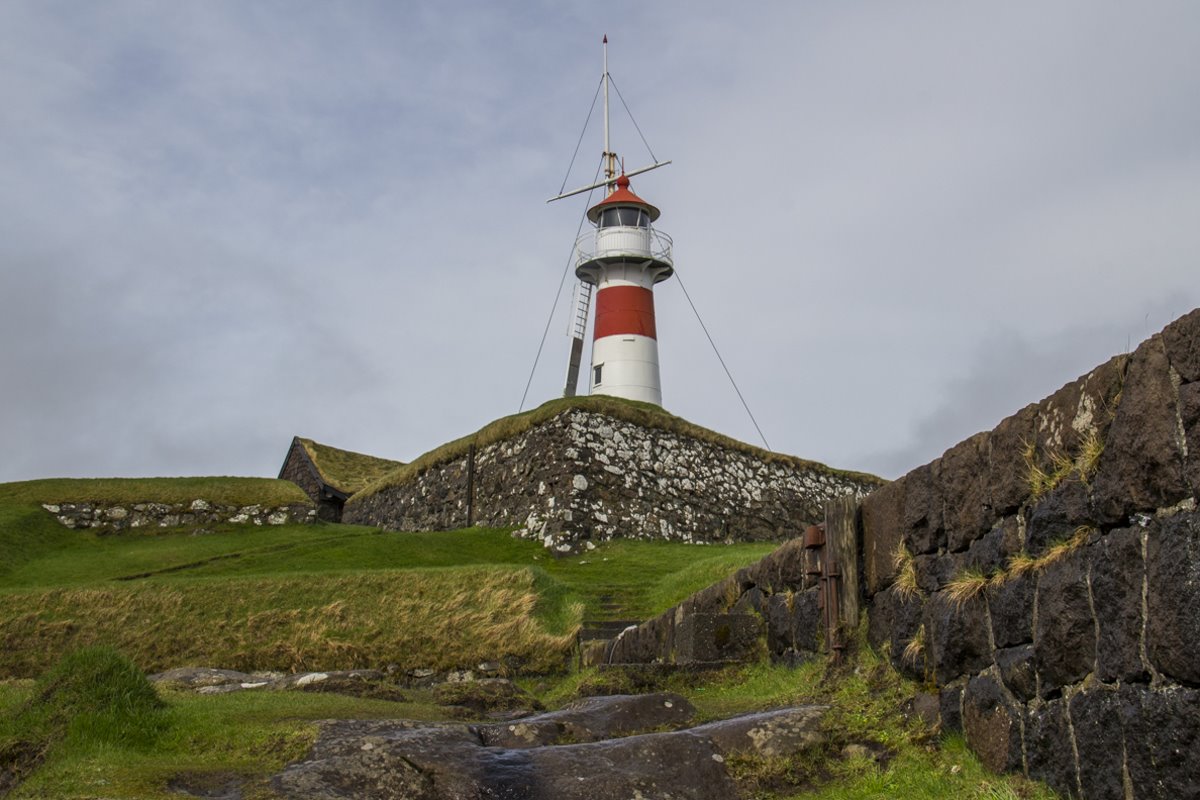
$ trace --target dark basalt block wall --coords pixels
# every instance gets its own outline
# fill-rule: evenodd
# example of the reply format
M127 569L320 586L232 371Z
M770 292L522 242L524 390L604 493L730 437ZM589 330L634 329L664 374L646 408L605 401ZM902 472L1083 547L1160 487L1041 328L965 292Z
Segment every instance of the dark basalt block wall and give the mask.
M1200 392L1200 309L1178 320L1129 355L1116 358L1099 368L869 496L862 504L864 573L871 643L887 651L897 668L940 687L944 727L963 730L971 747L995 770L1022 770L1067 796L1089 798L1200 798Z
M823 518L825 501L845 495L864 496L878 484L831 470L784 461L768 461L740 451L668 431L645 427L584 409L571 409L517 436L479 449L475 454L472 492L467 486L472 467L465 456L435 465L406 483L346 503L344 521L397 530L443 530L467 526L469 504L472 524L518 528L517 535L539 539L563 553L610 538L638 538L696 542L787 540Z

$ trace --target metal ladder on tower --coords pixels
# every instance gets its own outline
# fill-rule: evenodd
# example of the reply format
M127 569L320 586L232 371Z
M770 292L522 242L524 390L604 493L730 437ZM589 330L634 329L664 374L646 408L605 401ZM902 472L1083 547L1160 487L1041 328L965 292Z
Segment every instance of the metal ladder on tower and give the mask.
M568 333L572 338L571 350L564 393L564 397L571 397L576 396L579 373L588 318L593 291L593 285L581 280L576 286L575 297L575 313Z

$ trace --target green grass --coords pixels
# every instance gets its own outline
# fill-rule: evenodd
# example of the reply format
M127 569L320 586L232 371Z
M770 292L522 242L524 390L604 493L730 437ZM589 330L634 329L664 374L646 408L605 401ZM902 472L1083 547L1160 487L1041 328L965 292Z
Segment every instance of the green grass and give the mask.
M36 683L30 697L0 718L0 772L23 776L33 771L46 758L63 749L100 748L131 750L149 750L166 726L165 707L146 678L131 661L110 648L101 647L74 651L65 656Z
M755 561L774 548L769 544L700 547L661 542L610 541L581 558L555 559L537 542L513 538L505 531L478 529L440 533L393 533L365 527L318 524L270 527L214 526L202 536L187 528L102 534L64 529L37 503L62 497L61 481L0 485L0 545L8 556L0 573L0 676L36 676L70 647L106 642L117 644L149 672L186 664L248 669L350 668L395 663L413 667L451 668L498 658L529 669L548 670L565 663L570 637L583 618L640 619L658 613L736 568ZM194 483L175 495L193 496Z
M571 409L578 409L608 416L645 427L679 434L754 456L768 463L780 463L878 485L886 481L874 475L834 469L820 463L762 449L704 428L667 412L656 405L606 396L582 396L552 400L532 410L493 421L475 433L447 443L424 454L367 486L347 502L351 504L391 486L402 485L434 466L464 456L471 445L482 447L514 437Z
M274 479L233 477L184 477L170 478L50 479L0 484L0 504L27 503L88 502L114 504L129 504L138 502L185 503L200 498L218 504L242 506L255 504L269 506L296 504L310 505L308 497L292 482Z
M402 466L403 462L396 461L340 449L297 436L297 441L302 445L316 469L327 483L344 492L351 494Z
M130 504L138 502L188 503L196 499L205 499L215 503L241 506L255 504L275 506L291 504L311 504L306 495L290 482L258 478L216 478L89 479L54 479L0 484L0 571L0 589L9 584L12 574L26 564L48 558L57 558L63 551L76 549L81 540L80 535L57 523L40 505L63 502L117 504Z
M63 528L37 505L58 495L58 481L0 486L0 544L6 557L0 570L0 675L40 676L40 683L0 679L0 719L29 726L28 707L54 681L46 675L57 655L89 642L113 645L142 670L186 665L290 669L396 665L444 667L509 656L509 666L534 670L557 666L560 671L520 680L552 707L576 696L583 686L607 680L595 671L561 671L581 616L644 619L770 552L772 544L701 547L659 542L608 542L580 557L557 560L536 544L493 529L407 534L344 525L250 527L218 526L205 536L183 529L101 536ZM956 737L940 741L900 714L901 703L915 690L860 642L855 660L833 672L817 661L793 670L762 663L697 675L675 674L664 686L689 696L705 720L792 703L832 703L833 745L788 761L743 759L737 765L756 797L871 798L887 797L1052 798L1044 789L1019 779L988 776ZM12 798L170 798L167 782L180 774L245 779L247 798L267 797L267 778L310 747L318 718L444 718L445 712L418 692L409 704L298 692L254 692L204 696L166 691L164 709L149 704L118 725L111 713L78 723ZM841 758L841 744L864 741L889 751L883 766L868 758ZM115 580L138 572L150 577Z
M919 720L906 718L901 711L904 701L918 691L918 685L903 678L861 642L847 665L831 668L822 660L811 661L795 669L763 663L731 668L698 677L676 674L663 687L687 695L703 719L718 719L742 712L810 703L831 705L825 727L831 737L831 743L788 759L741 759L737 769L746 772L747 798L811 798L815 800L853 800L971 798L982 800L1054 800L1056 795L1041 785L1018 776L997 776L988 772L966 746L961 736L936 737ZM871 757L843 757L840 752L845 744L866 744L889 755L881 764ZM789 774L800 779L798 787L771 786L772 779ZM757 782L768 786L754 791Z
M202 696L184 692L160 691L166 707L153 713L155 731L151 745L82 737L68 738L50 752L46 763L9 797L14 798L180 798L165 787L170 780L183 774L202 781L204 775L239 777L248 780L247 798L266 796L267 779L289 762L302 756L316 737L316 720L399 718L425 720L443 719L446 713L418 693L412 702L399 703L322 693L264 691ZM0 684L0 713L30 701L36 694L32 682Z

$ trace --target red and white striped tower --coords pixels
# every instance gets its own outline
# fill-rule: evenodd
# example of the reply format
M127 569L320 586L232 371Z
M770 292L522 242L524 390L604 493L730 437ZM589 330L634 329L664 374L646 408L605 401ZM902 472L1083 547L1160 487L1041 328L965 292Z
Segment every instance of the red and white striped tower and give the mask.
M653 286L674 274L670 238L651 226L661 212L631 191L629 178L621 173L607 197L587 211L588 219L596 225L595 230L584 235L577 244L576 274L584 282L596 288L596 306L590 378L591 394L609 395L662 405L662 398L653 295Z

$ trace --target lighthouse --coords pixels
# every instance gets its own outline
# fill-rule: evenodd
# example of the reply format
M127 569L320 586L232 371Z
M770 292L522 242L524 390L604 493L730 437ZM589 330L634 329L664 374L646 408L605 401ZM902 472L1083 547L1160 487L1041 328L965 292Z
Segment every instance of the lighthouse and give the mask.
M662 397L653 291L654 285L669 278L673 272L670 237L653 227L660 214L659 210L631 191L629 178L622 173L608 196L588 210L587 215L596 228L585 233L576 244L576 276L595 290L595 315L590 376L590 393L613 396L662 405Z
M605 35L602 85L604 94L604 181L556 196L551 201L604 187L607 196L587 210L586 217L595 226L577 239L573 253L578 286L571 334L573 338L564 396L575 396L589 309L595 294L595 313L591 367L589 371L590 394L606 395L662 405L662 396L653 293L653 286L673 275L672 239L652 225L660 216L660 210L634 193L629 178L671 163L663 160L627 173L622 168L618 174L618 158L610 146L607 39Z

